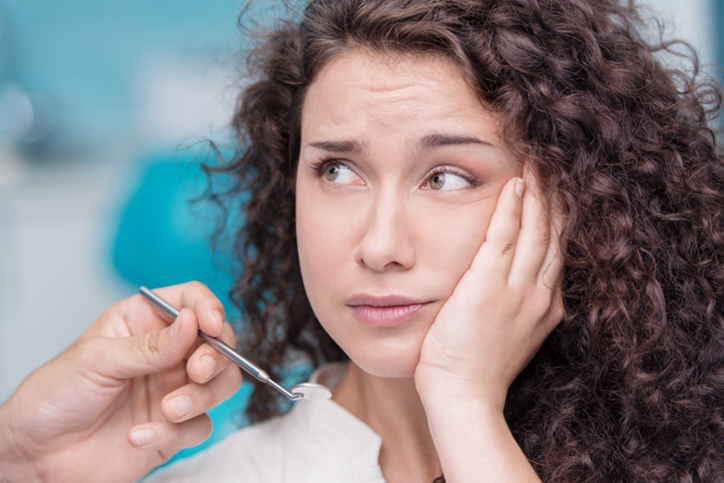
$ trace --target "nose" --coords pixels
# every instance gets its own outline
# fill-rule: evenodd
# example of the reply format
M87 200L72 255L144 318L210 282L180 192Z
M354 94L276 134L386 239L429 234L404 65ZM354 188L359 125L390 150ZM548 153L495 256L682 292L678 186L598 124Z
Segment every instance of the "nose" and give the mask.
M366 230L362 239L354 253L355 261L359 264L375 271L381 272L393 269L408 269L413 267L416 261L416 251L408 217L406 201L400 196L391 193L386 195L382 194L376 197L370 208L367 218Z

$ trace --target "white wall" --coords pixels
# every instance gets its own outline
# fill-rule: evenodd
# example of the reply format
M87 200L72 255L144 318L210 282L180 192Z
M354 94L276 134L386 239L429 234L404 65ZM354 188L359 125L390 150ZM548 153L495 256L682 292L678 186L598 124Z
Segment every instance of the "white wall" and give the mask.
M713 64L716 59L716 50L715 13L714 2L722 0L650 0L639 2L650 5L655 12L659 12L661 17L667 24L667 31L675 37L690 43L699 51L700 61L704 64Z
M110 304L133 293L132 289L117 276L110 265L110 249L116 216L116 206L125 193L129 167L118 159L121 154L98 153L82 160L45 160L46 164L26 166L18 180L10 186L0 187L0 403L6 399L27 374L53 357L69 344Z

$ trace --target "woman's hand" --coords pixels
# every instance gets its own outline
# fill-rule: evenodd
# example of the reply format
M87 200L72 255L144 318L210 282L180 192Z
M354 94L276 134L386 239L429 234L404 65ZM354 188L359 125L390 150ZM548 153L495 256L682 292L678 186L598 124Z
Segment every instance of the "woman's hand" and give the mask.
M483 243L472 263L438 314L424 342L415 376L418 389L422 395L439 390L486 400L502 410L509 386L533 357L545 339L564 316L558 287L562 263L558 254L558 229L555 217L551 217L542 194L538 190L533 177L529 176L526 182L519 178L512 179L504 186Z
M423 343L420 360L415 373L415 382L426 410L430 429L447 481L522 481L540 481L513 438L502 414L509 387L515 378L531 360L549 334L562 319L564 314L559 288L562 264L559 252L559 217L552 216L531 175L525 180L513 178L503 188L482 245L469 268L439 312Z
M199 444L209 436L212 424L204 412L234 394L241 382L241 372L210 346L200 343L197 334L199 328L211 336L219 337L233 347L236 341L231 327L224 322L224 309L219 300L202 284L195 282L154 290L175 307L184 307L176 321L169 326L170 318L137 294L112 306L68 349L29 376L0 411L0 460L0 481L134 482L168 459L179 449Z

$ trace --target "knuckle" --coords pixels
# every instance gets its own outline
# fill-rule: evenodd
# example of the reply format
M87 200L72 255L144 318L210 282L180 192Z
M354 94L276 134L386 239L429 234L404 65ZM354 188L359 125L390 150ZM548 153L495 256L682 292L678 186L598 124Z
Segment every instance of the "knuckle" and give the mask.
M482 247L488 250L491 257L510 254L514 249L516 244L514 239L502 233L491 233L489 232L486 240Z
M506 239L504 240L499 240L497 244L498 246L498 250L501 255L508 255L515 250L515 244L512 240Z
M76 341L67 352L67 356L71 361L78 362L84 367L96 367L96 364L104 358L103 351L98 345L99 337L91 337Z
M233 328L230 324L224 322L223 329L223 336L226 343L233 347L237 346L236 345L236 339L235 332Z
M562 320L565 316L565 307L562 298L560 294L555 294L552 303L553 307L552 316L556 323Z
M208 415L204 413L183 424L183 430L186 436L181 436L185 443L184 446L194 446L204 441L211 435L212 429L212 422Z
M153 355L157 355L161 353L161 348L160 335L159 331L151 334L145 338L146 342L146 348L148 353Z
M191 291L196 292L210 292L210 291L206 285L198 281L192 281L187 283L187 286Z
M536 235L540 244L545 245L549 245L551 238L551 233L549 225L546 223L539 223L536 229Z
M173 449L174 450L158 450L157 453L159 456L162 462L166 462L176 454L177 450Z
M226 369L228 373L229 382L234 392L239 388L242 382L242 375L241 371L235 366L231 366Z
M554 294L557 292L558 281L562 272L562 268L553 261L550 261L542 268L539 282L541 290L545 290Z
M201 433L203 437L204 440L208 438L211 434L213 428L211 420L208 416L204 415L204 417L200 418L201 422Z
M138 352L143 359L143 361L150 365L154 366L158 365L159 358L163 355L161 337L159 332L147 334L147 336L143 337L138 340Z
M530 317L536 321L540 321L546 318L550 314L552 305L551 299L543 294L534 292L527 297L527 311Z
M545 227L536 230L536 235L538 238L538 243L544 246L550 245L551 239L551 232L546 225Z

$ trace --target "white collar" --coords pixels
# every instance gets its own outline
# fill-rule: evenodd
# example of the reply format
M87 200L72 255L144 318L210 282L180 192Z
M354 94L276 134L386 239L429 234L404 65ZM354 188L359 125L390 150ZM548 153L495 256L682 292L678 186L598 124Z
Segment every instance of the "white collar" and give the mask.
M379 464L379 456L382 440L372 429L341 406L332 400L324 401L298 401L287 415L287 428L290 438L301 443L303 455L313 464L324 465L329 474L340 474L348 478L355 474L360 481L375 481L383 478ZM310 378L310 382L323 384L335 390L347 370L347 363L332 363L317 369ZM335 459L330 459L328 455L335 455Z

